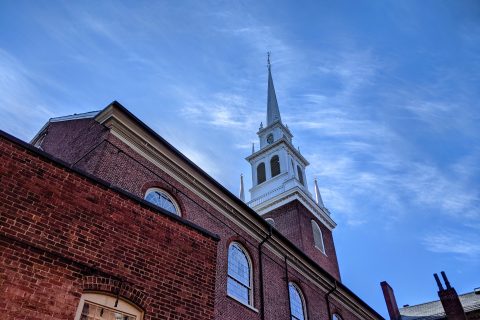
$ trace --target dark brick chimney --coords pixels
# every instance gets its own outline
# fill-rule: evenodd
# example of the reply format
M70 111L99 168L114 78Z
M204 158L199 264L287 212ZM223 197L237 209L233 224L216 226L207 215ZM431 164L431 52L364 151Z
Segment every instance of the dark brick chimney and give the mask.
M395 297L394 292L390 285L385 281L383 281L382 283L381 281L381 286L385 300L390 318L392 320L398 320L401 318L398 306Z
M437 274L434 274L434 277L437 283L439 289L438 294L448 320L466 320L466 316L457 293L455 289L451 286L445 273L442 270L441 274L443 279L445 283L446 289L444 289L440 280Z

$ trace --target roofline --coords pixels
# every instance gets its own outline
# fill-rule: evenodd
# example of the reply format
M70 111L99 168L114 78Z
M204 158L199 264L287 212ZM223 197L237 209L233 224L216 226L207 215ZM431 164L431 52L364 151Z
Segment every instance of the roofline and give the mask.
M218 182L202 169L152 129L149 127L121 104L115 100L98 113L99 116L110 107L117 107L141 127L150 134L161 142L177 156L191 166L209 182L219 189L238 205L247 212L257 219L258 222L263 225L266 229L270 229L270 224L244 202ZM355 299L369 311L381 319L385 319L365 302L361 299L347 287L332 276L328 272L315 262L278 231L272 227L272 232L291 249L324 275L333 283L337 281L337 286L344 290Z
M35 142L40 136L48 126L50 123L74 120L85 119L93 118L101 112L103 110L96 110L98 111L93 111L65 116L50 118L30 141L30 144L34 144Z
M71 165L51 155L32 145L17 138L2 130L0 130L0 137L4 138L12 143L16 144L16 145L26 149L35 155L56 165L68 171L71 171L92 182L113 191L126 197L141 205L145 206L154 211L175 220L180 223L193 229L217 242L221 239L219 236L185 219L156 206L149 202L137 196L111 184Z
M409 308L411 308L428 304L433 303L441 303L441 300L439 299L437 300L435 300L429 301L414 305L410 305L406 307L403 307L399 308L399 312L401 310L405 310ZM458 297L465 296L471 294L476 294L475 291L471 291L473 292L462 293L464 294L458 294Z

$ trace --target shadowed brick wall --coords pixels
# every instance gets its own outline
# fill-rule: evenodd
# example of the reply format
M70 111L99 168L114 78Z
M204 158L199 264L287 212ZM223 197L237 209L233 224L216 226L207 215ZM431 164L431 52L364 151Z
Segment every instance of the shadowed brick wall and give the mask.
M91 290L117 294L144 309L146 319L212 319L214 315L214 301L217 243L218 237L187 222L167 214L122 191L116 191L101 183L69 169L49 158L30 150L13 138L1 133L0 141L0 311L4 319L73 319L82 293Z
M276 228L298 247L339 281L340 281L340 275L332 232L327 228L316 218L312 214L301 202L295 200L289 203L271 211L262 216L265 218L270 218L274 219ZM311 222L312 218L316 221L322 232L325 250L325 254L315 247Z

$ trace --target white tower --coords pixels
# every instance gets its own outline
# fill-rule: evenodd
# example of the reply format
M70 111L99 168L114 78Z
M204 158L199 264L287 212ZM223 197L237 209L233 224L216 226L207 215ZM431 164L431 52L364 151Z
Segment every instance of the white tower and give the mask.
M262 123L257 134L260 141L260 147L258 151L254 152L246 158L252 166L252 177L251 200L247 204L260 214L264 214L289 202L297 199L318 216L328 215L328 211L317 204L308 190L308 186L305 175L305 168L310 164L293 145L292 140L293 136L289 129L282 122L272 78L270 60L268 57L268 87L267 110L267 120L265 128Z

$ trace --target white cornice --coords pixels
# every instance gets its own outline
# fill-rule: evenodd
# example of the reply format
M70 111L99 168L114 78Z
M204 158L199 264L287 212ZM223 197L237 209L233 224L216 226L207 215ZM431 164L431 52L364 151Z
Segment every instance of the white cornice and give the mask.
M277 120L270 125L266 127L259 129L259 131L257 133L258 137L259 136L263 134L267 131L272 129L275 127L279 127L285 131L289 136L290 139L294 137L293 136L291 132L288 127L287 127L279 120Z
M262 215L295 200L299 201L316 217L330 230L333 230L336 226L336 224L329 214L320 207L299 187L295 186L295 187L285 191L278 195L268 200L257 205L252 207L256 212Z
M284 144L292 154L294 154L302 163L305 167L309 165L309 162L301 155L299 151L295 149L293 145L286 139L283 137L281 138L270 145L266 146L263 148L257 151L245 158L248 162L262 155L267 153L269 151L282 144Z

